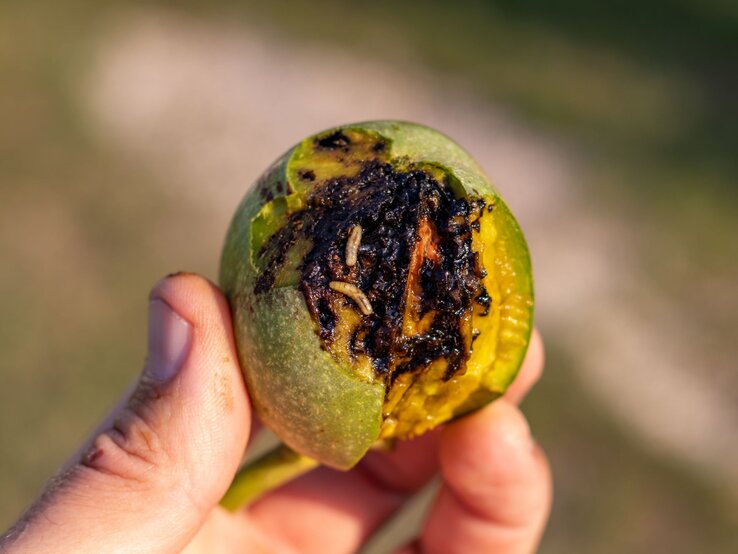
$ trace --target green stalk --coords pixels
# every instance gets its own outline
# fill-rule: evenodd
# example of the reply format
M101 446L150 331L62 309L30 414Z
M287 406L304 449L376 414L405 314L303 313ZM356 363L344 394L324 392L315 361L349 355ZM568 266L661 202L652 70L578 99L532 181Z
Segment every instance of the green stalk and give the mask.
M277 447L242 467L238 472L228 490L220 502L221 506L232 512L251 502L267 492L319 465L314 459L299 454L280 443Z

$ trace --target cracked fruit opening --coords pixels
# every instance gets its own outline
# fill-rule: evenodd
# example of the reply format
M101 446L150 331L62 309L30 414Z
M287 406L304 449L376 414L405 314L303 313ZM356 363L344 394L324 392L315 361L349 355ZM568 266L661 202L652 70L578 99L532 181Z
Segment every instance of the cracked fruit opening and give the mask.
M260 416L287 444L334 467L350 467L376 439L410 438L481 406L503 393L520 365L532 327L532 284L527 247L513 216L468 155L447 138L423 126L391 122L375 122L334 129L306 139L276 163L242 204L227 238L221 281L234 309L237 343L249 388ZM292 351L295 340L304 357ZM318 410L308 402L323 404Z

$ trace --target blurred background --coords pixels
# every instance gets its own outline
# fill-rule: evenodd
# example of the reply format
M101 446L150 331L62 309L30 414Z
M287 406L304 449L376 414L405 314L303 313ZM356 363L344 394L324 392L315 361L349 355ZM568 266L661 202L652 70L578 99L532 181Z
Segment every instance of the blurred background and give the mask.
M349 2L333 0L252 2L248 1L123 2L3 0L0 9L0 528L8 526L138 372L144 357L147 293L159 276L182 268L216 278L221 244L229 219L245 190L271 161L304 136L339 123L378 118L406 119L426 123L454 137L476 157L512 207L530 241L537 284L537 322L548 344L547 375L523 405L536 435L551 457L556 483L554 510L541 552L738 552L738 216L738 4L727 0L624 0L610 4L572 0Z

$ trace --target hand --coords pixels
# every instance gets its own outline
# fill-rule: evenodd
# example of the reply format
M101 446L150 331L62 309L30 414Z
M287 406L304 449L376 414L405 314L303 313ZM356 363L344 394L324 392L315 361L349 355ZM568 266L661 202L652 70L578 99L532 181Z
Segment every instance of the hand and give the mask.
M540 375L543 362L542 343L535 333L521 375L505 396L483 410L415 440L401 444L391 452L370 452L354 471L340 473L322 467L274 491L239 513L231 514L216 505L236 472L250 435L251 411L235 353L230 316L226 301L216 287L195 275L175 275L161 281L151 292L148 359L138 383L9 532L0 542L1 552L224 552L331 553L353 552L416 491L440 469L444 482L419 538L402 553L534 552L546 521L551 500L550 474L545 458L531 438L526 421L515 406Z

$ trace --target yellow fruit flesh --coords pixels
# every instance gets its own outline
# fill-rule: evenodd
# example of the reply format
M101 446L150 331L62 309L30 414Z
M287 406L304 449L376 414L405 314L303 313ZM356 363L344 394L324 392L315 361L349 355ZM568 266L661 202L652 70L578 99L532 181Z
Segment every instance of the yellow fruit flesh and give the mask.
M346 129L341 132L350 140L350 146L343 149L320 149L310 140L304 142L301 148L296 151L290 162L289 177L290 182L296 187L298 192L308 189L315 183L341 176L348 178L356 176L361 170L364 164L368 160L385 158L383 149L376 149L376 144L382 144L380 137L371 132Z
M479 407L475 405L477 399L487 400L503 393L511 377L511 365L516 364L520 347L525 345L530 331L530 310L533 300L516 292L516 276L505 242L499 239L494 212L485 211L479 221L481 229L473 233L472 248L481 255L482 264L487 272L483 282L492 300L489 313L484 316L482 306L474 305L470 326L479 332L466 365L466 371L444 381L447 365L446 359L438 359L422 372L402 374L398 377L387 395L383 410L383 422L380 437L384 439L407 438L419 435L456 416ZM485 197L487 203L493 202L493 198ZM406 320L404 329L410 327Z
M349 346L353 334L360 323L362 316L355 305L347 299L337 311L337 321L333 340L326 344L327 348L339 362L347 367L351 367L355 375L364 382L371 383L377 381L369 357L365 355L352 355Z

